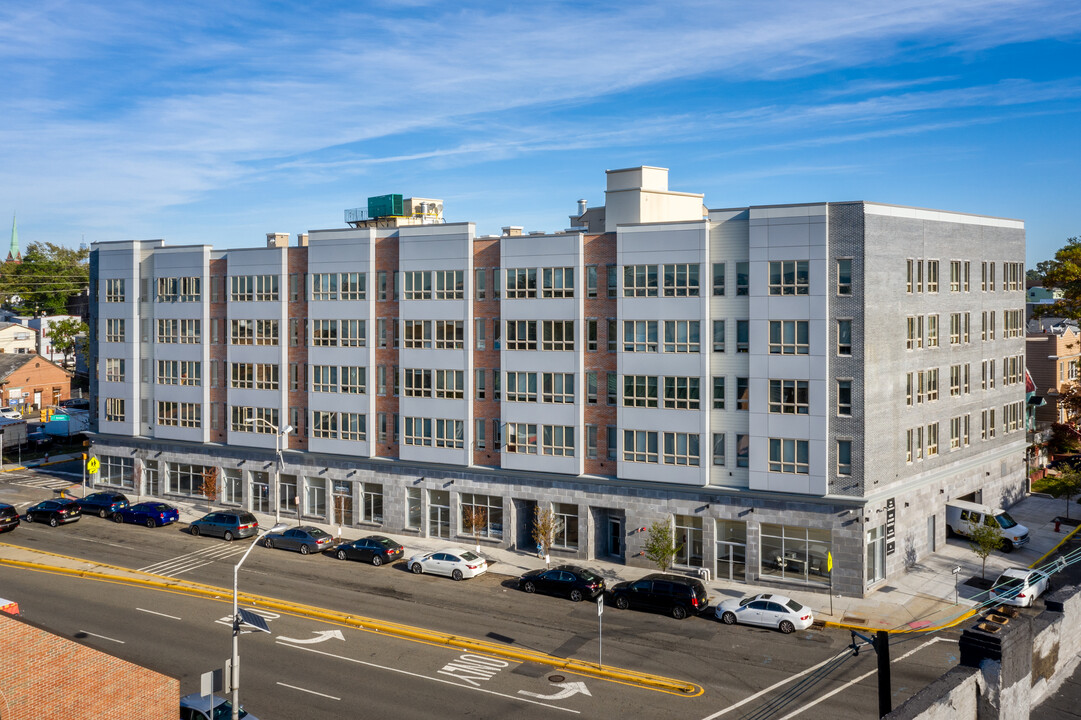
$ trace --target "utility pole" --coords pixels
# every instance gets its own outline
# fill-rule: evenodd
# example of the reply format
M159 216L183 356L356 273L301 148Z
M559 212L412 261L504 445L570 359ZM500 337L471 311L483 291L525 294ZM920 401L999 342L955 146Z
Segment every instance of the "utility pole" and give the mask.
M849 647L858 655L860 646L856 641L857 636L876 651L878 666L878 692L880 717L884 717L891 712L891 687L889 641L888 631L878 630L874 639L855 631L850 631L853 641Z

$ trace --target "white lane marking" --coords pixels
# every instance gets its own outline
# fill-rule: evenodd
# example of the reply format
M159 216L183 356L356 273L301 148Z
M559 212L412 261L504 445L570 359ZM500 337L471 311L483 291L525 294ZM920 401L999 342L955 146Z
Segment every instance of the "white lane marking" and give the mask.
M334 638L344 641L345 639L340 630L331 630L329 631L319 631L315 632L315 637L306 639L297 639L285 637L276 638L280 641L302 644L312 644L322 642Z
M182 620L182 618L151 610L136 607L136 610L146 613L152 614L176 620Z
M519 694L525 695L538 698L552 700L564 699L580 693L591 697L591 694L584 682L573 682L553 683L554 685L563 689L551 695L545 695L519 690Z
M119 640L87 631L83 630L79 630L78 632L82 633L102 639L111 641L120 644L126 644L125 641Z
M838 654L785 679L778 682L738 702L702 719L703 720L714 720L768 693L818 669L826 665L851 652L852 651L846 649Z
M210 564L214 561L240 554L245 551L246 547L239 547L230 544L223 547L217 546L212 546L143 567L138 569L143 572L178 575L195 570Z
M325 694L304 688L299 687L286 684L279 681L275 684L288 688L308 693L330 699L340 701L341 698Z
M441 683L468 690L484 693L517 701L546 707L575 714L581 714L580 711L534 700L481 688L476 688L446 680L408 671L401 669L367 662L353 658L338 655L310 647L294 645L289 643L277 643L285 646L312 653L347 661L353 663Z
M877 674L877 668L858 677L822 696L812 701L803 703L801 709L787 715L779 720L788 720L795 717L814 706L840 692L864 680L873 675ZM955 640L939 637L935 637L911 650L907 653L891 660L891 664L905 659L919 651L939 641L948 642L957 642Z

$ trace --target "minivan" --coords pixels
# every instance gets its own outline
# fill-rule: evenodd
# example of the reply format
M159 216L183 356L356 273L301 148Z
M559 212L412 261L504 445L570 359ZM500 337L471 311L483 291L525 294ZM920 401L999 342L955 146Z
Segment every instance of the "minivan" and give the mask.
M1018 523L1004 510L972 502L960 500L951 500L946 503L946 524L948 534L967 536L970 523L996 524L1001 528L1003 537L1002 552L1009 552L1026 544L1029 540L1029 529Z
M699 579L676 575L655 573L634 581L626 581L614 585L611 590L612 602L620 609L631 607L665 612L677 619L682 619L691 614L699 614L707 608L709 600L705 587Z
M243 511L219 511L210 513L190 524L189 531L191 535L198 536L202 534L223 537L226 541L231 541L235 538L248 538L258 533L258 522L255 516L249 512Z

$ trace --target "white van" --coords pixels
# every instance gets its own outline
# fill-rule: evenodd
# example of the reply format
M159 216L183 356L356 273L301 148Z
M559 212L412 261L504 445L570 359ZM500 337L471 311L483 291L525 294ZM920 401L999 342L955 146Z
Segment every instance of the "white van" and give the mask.
M1003 552L1009 552L1026 544L1029 540L1029 530L1024 526L1016 522L1006 511L967 501L951 500L946 503L946 523L948 533L967 537L969 523L995 523L1001 528L1004 540L1002 547Z

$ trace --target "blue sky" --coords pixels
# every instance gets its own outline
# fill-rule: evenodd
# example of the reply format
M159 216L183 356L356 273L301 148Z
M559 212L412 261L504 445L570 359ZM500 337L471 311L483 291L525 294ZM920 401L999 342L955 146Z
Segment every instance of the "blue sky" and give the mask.
M0 6L0 218L17 213L22 244L162 238L170 244L209 243L219 247L257 246L271 233L343 226L343 209L365 206L367 196L389 193L444 198L448 221L475 221L479 233L497 232L503 224L553 232L564 228L578 198L603 203L604 170L644 164L669 167L671 189L704 193L708 207L859 199L1019 218L1027 221L1029 265L1049 257L1071 236L1081 235L1081 198L1077 192L1081 139L1081 4L1060 1L924 0L730 2L726 0L604 3L254 2L40 2Z

